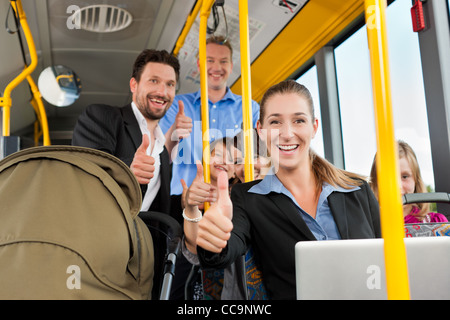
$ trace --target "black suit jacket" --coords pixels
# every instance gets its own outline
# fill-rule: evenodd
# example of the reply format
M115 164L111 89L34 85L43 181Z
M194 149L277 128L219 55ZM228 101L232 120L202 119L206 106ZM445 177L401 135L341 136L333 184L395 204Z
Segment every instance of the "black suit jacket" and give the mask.
M74 129L72 143L74 145L88 147L104 151L113 155L120 159L129 166L131 165L135 152L142 142L142 134L130 104L120 108L99 104L87 106L85 111L81 114ZM163 151L160 155L161 171L161 185L158 193L149 210L170 213L170 193L171 167L169 155L165 146ZM148 185L141 185L142 197L145 193Z
M252 246L257 264L262 273L263 280L270 298L275 299L296 299L295 270L295 244L300 241L316 240L300 214L294 203L285 195L272 192L267 195L249 193L248 190L259 181L233 185L231 197L233 204L233 231L227 246L220 254L213 254L198 247L198 254L203 268L223 268L229 265L246 252L248 245ZM368 184L364 182L359 190L347 193L335 192L329 195L328 202L342 239L357 239L381 237L379 206Z

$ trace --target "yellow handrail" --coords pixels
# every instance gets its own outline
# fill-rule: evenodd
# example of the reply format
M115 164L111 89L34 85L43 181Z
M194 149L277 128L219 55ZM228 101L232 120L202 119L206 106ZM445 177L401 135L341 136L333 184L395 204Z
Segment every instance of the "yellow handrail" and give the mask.
M198 0L195 5L193 10L188 17L181 33L176 43L175 48L173 51L173 55L177 57L181 48L183 47L186 37L188 34L197 16L202 5L203 0Z
M33 96L30 100L30 104L31 104L37 116L37 118L34 123L34 138L35 146L38 146L39 144L39 138L40 138L42 134L42 130L40 128L41 119L40 118L39 107L37 101Z
M252 117L251 90L250 63L248 15L248 0L239 0L239 15L240 37L241 65L242 91L243 126L244 134L245 166L244 164L245 180L246 182L254 180L253 159L253 140Z
M41 125L44 133L44 145L49 145L50 143L47 120L44 107L43 106L40 94L30 75L33 72L37 65L38 59L34 42L22 5L21 0L10 1L17 17L18 17L25 36L26 37L31 59L30 65L25 67L23 71L7 85L4 91L3 97L0 97L0 107L3 107L3 126L2 130L3 136L10 136L10 111L12 103L11 93L23 80L27 78L34 96L38 105L38 109L40 113L38 116L42 121Z
M382 235L384 239L384 251L388 299L410 299L408 272L404 239L404 225L400 191L397 147L395 142L393 120L390 85L385 12L386 0L365 0L366 21L371 64L373 93L377 134L377 164Z
M199 57L200 77L201 99L201 108L202 130L203 152L203 166L204 180L206 183L210 183L210 154L209 131L209 109L208 90L206 58L206 45L207 23L211 8L215 0L204 0L202 4L200 15L199 42ZM205 203L204 206L205 212L209 207L209 203Z
M33 94L33 98L31 103L36 113L38 120L39 124L40 124L43 136L43 146L47 146L51 145L49 134L48 122L47 120L45 108L42 100L42 96L39 90L32 77L28 74L27 80ZM38 142L38 138L35 132L35 142L38 146L37 140Z

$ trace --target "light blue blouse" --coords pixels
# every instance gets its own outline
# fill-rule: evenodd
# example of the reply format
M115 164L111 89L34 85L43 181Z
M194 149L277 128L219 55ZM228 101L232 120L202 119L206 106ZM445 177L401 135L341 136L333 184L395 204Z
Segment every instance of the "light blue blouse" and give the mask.
M283 194L290 198L294 203L305 222L317 240L336 240L341 239L341 237L335 222L330 208L328 204L328 196L333 192L352 192L360 189L360 187L355 187L351 189L346 189L339 187L335 187L325 182L323 184L322 190L319 198L316 215L315 219L302 209L289 190L285 188L281 182L272 171L259 183L250 188L248 192L264 195L273 192Z

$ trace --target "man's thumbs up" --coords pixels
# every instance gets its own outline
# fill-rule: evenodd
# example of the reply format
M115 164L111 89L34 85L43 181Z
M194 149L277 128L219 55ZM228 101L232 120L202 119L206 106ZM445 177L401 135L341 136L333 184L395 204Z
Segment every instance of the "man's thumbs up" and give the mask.
M141 144L136 151L132 162L130 168L133 173L140 184L148 184L153 176L155 159L147 154L147 148L149 147L150 143L149 137L144 133Z
M184 105L183 101L180 100L178 104L179 108L178 113L180 115L185 115L184 112Z
M228 178L226 172L221 172L218 177L218 201L211 206L205 213L202 220L199 223L199 228L197 236L197 245L210 252L220 253L225 248L230 237L233 226L231 219L232 219L232 205L228 189Z
M183 101L180 100L178 103L179 109L175 119L175 128L174 132L171 136L175 135L175 138L179 140L188 137L192 131L193 124L192 123L192 119L184 114L184 105Z
M142 142L141 144L136 151L137 152L141 153L145 153L146 154L148 148L150 143L148 135L144 134L143 134L142 138Z

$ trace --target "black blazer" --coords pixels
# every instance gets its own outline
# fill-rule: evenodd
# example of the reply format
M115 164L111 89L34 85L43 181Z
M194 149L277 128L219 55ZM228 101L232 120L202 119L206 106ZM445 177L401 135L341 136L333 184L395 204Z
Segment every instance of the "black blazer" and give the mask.
M104 151L113 155L120 159L129 166L131 165L135 152L142 142L142 134L130 104L120 108L99 104L95 104L87 107L80 116L75 126L72 141L73 145L88 147ZM171 167L169 155L165 146L163 151L160 155L161 171L161 185L158 193L149 210L170 213L170 193ZM142 197L145 193L148 185L141 185Z
M267 195L248 193L249 189L259 181L233 185L231 196L233 207L233 231L227 246L220 254L213 254L198 247L198 254L203 268L223 268L229 265L246 252L248 245L252 246L258 267L262 273L264 283L271 299L296 299L295 268L295 244L299 241L305 241L316 240L292 200L285 195L272 192ZM379 212L379 205L368 184L365 181L357 191L345 193L335 192L329 195L328 202L342 239L352 239L375 238L381 237L381 232Z

